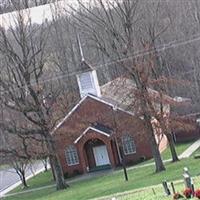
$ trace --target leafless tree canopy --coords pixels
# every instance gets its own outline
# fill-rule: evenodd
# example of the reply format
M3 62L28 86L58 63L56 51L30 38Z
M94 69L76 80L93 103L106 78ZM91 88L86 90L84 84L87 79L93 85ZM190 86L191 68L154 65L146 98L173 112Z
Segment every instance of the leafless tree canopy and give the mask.
M66 11L67 15L59 15L59 13L53 13L53 21L39 25L32 23L27 11L27 18L22 14L21 9L48 3L53 1L33 1L25 0L19 1L12 0L1 2L1 13L14 10L19 10L14 26L7 30L0 28L0 57L1 61L0 84L2 111L0 126L2 130L1 134L4 139L5 133L22 137L39 137L46 143L49 154L54 164L54 170L57 170L57 179L62 183L59 188L64 188L64 183L62 179L62 174L57 156L54 154L55 150L54 141L50 134L57 123L79 99L76 73L81 71L79 63L80 58L77 46L77 34L80 35L85 56L90 63L97 69L100 85L120 76L127 76L135 81L143 110L139 112L144 118L148 129L153 136L153 128L150 122L152 115L158 120L163 130L167 130L164 134L169 135L163 115L162 99L165 94L172 96L181 96L191 98L192 106L179 109L172 107L172 111L182 114L193 112L199 112L200 94L200 80L199 43L200 37L198 33L200 29L200 2L196 0L187 1L135 0L112 0L95 0L95 4L88 7L79 0L79 9L71 7L72 12ZM160 96L160 114L156 113L148 92L148 88L156 89ZM160 169L164 169L157 150L153 154L157 154L160 165ZM155 140L151 144L155 146Z

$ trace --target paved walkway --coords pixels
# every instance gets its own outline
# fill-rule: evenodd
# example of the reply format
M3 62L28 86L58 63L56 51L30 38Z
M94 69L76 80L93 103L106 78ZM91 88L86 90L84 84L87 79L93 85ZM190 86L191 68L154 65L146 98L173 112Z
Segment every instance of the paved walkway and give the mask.
M68 178L67 183L73 183L78 181L87 180L96 177L105 175L109 173L117 173L121 171L107 170L106 171L102 171L90 173L85 175L81 175L75 178L69 179ZM200 139L195 142L182 153L179 157L179 159L187 158L191 156L199 147L200 149ZM7 193L16 187L20 184L20 181L17 185L11 188L7 188L9 189L3 194L0 195L5 196L13 196L17 194L21 194L30 192L35 191L42 190L48 188L55 187L55 184L50 185L38 188L28 190L20 192L7 195L5 194ZM155 165L153 161L152 163L148 163L143 165L138 165L130 167L127 170L142 168L149 166L151 166ZM172 161L171 159L170 159L162 161L165 163ZM28 178L30 178L29 176Z
M179 157L181 159L190 157L199 147L200 149L200 139L198 140L192 144L189 148L184 151Z
M0 171L0 198L6 194L20 185L21 185L21 182L18 175L17 175L15 170L13 169L5 169ZM44 165L40 162L36 162L30 167L26 170L27 177L26 178L27 180L40 173L43 171L44 171ZM48 167L49 168L50 168L49 164Z

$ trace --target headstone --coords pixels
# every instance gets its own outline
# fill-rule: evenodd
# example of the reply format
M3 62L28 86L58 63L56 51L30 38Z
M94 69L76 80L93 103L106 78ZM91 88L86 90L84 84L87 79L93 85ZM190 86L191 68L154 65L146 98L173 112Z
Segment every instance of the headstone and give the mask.
M171 193L169 189L166 181L163 181L162 183L165 193L167 196L171 194Z
M190 177L190 175L189 171L187 167L184 167L184 174L188 174Z
M187 188L191 188L192 189L193 182L187 167L185 167L184 170L184 174L183 174L185 186Z
M185 174L183 174L185 186L187 188L191 188L192 190L192 186L191 177L189 175Z

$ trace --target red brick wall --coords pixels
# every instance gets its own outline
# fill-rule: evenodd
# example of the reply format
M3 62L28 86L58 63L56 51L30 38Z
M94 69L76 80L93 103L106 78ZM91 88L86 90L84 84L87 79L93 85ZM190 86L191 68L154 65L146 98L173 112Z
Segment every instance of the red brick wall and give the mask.
M200 138L200 128L197 123L196 120L197 117L195 116L187 117L189 116L184 116L177 119L177 123L175 120L174 124L176 125L173 129L173 134L174 132L176 142L185 142L193 140L198 139Z
M175 141L179 143L180 142L184 142L193 141L191 140L199 139L200 137L200 132L199 128L194 129L196 130L190 130L186 131L188 130L183 130L177 131L173 134L175 134Z
M112 167L116 167L119 163L119 159L117 149L114 143L114 135L117 139L121 146L121 136L125 134L129 134L133 137L136 147L136 152L137 153L125 156L126 162L129 163L137 162L140 158L144 156L147 158L151 158L151 149L147 138L147 134L144 129L143 122L142 120L124 112L117 110L118 111L113 111L112 107L89 97L87 97L77 109L67 119L57 130L54 134L57 146L57 150L64 172L68 172L69 174L73 174L74 170L78 170L82 173L83 172L87 172L87 167L89 166L85 149L84 150L84 145L88 140L92 139L97 138L106 144L109 157ZM101 134L91 131L85 134L75 146L77 147L79 158L79 163L80 164L68 167L67 165L64 153L64 149L69 145L73 144L76 139L93 123L97 122L100 123L113 129L113 135L109 138Z

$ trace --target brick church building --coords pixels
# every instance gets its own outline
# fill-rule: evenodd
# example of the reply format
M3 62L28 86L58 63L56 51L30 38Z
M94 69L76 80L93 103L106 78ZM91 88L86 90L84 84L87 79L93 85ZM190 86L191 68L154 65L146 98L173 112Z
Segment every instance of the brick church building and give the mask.
M131 109L131 96L127 94L132 89L136 87L131 79L123 79L118 78L100 87L96 71L82 58L81 66L83 70L83 72L77 75L77 78L81 99L78 103L65 117L57 126L53 132L57 147L57 151L64 173L71 175L79 173L84 173L105 168L115 168L120 165L122 158L125 162L128 165L136 163L142 160L151 158L152 156L148 135L145 130L142 118L135 116L133 111ZM167 146L167 141L165 137L159 138L161 136L155 136L159 144L160 151ZM169 104L165 107L168 108Z

